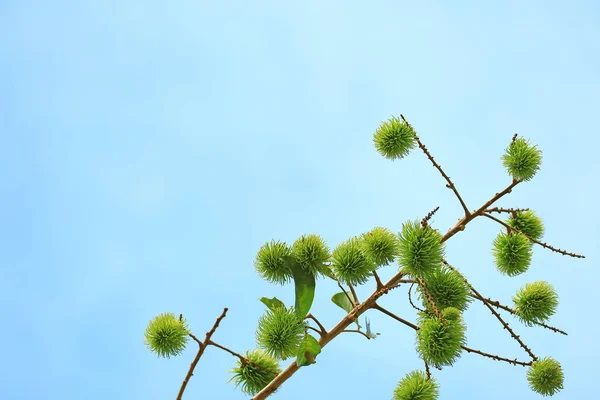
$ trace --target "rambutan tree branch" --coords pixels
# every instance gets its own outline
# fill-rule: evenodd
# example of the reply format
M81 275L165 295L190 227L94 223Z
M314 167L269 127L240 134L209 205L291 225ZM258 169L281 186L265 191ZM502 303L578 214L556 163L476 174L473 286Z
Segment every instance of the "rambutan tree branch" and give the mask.
M529 355L534 362L537 358L533 353L529 347L520 339L520 335L516 334L509 325L496 311L491 305L484 301L483 303L492 313L499 321L503 326L517 342ZM469 286L475 295L483 299L483 297L468 281L464 276L453 267L444 260L442 261L446 266L462 276L465 281Z
M180 399L199 359L208 345L217 347L239 358L238 367L234 368L234 379L253 400L266 399L302 367L316 363L315 358L329 342L344 332L358 333L370 339L375 337L366 318L366 333L361 330L357 319L370 309L376 310L417 331L418 351L425 364L426 374L415 370L399 383L394 399L414 398L413 388L426 391L425 400L437 399L437 384L431 376L429 365L439 369L444 365L451 365L462 350L512 364L530 367L527 378L533 390L543 394L552 394L561 389L563 378L560 363L550 358L538 359L494 308L500 308L516 316L527 325L537 324L560 333L566 333L543 323L554 311L558 302L554 289L548 283L541 281L530 283L513 298L516 310L480 295L468 280L445 260L443 244L467 226L475 218L483 216L499 223L508 230L507 235L501 232L494 243L494 254L499 272L511 276L518 275L528 269L531 256L530 241L561 254L579 258L583 256L557 249L539 241L544 228L540 220L528 208L508 208L490 207L520 183L531 179L539 169L542 152L514 134L502 160L513 181L477 209L470 211L453 182L436 161L402 114L401 119L393 118L381 125L374 135L375 148L385 157L392 160L406 156L417 145L446 181L463 208L465 214L443 235L428 222L439 209L439 205L420 220L406 222L397 236L387 229L379 227L342 243L331 254L320 235L304 235L291 246L274 240L263 245L256 256L255 269L265 279L278 285L294 281L296 295L294 307L288 307L278 298L260 298L268 309L260 319L256 333L259 350L246 353L246 357L212 341L211 337L227 310L217 320L202 342L190 333L181 315L178 322L171 313L160 315L151 322L146 331L146 343L152 351L167 357L182 352L188 334L200 347L179 392ZM529 363L498 356L467 347L464 332L466 328L461 314L471 300L467 296L475 298L484 304L532 359ZM309 312L314 298L316 277L321 275L334 279L342 291L333 295L332 301L347 312L329 331ZM420 312L418 326L380 306L377 301L391 290L405 283L411 283L408 293L410 304ZM384 284L375 270L395 260L401 265L399 271ZM366 300L359 301L354 287L368 282L373 276L377 288ZM416 307L411 298L411 288L417 283L426 311ZM492 216L492 212L512 214L507 224ZM281 371L278 360L295 356L296 360ZM312 319L319 328L310 326L306 319ZM359 329L347 329L353 323L357 323ZM309 334L309 330L318 333L318 339Z
M224 308L223 312L217 319L213 326L206 334L205 340L201 342L195 337L190 334L194 340L199 343L199 349L194 360L193 360L181 386L178 394L176 400L181 400L184 392L197 364L202 356L204 351L208 345L212 336L218 327L220 322L226 315L228 308Z
M459 201L465 212L465 216L469 216L470 212L455 186L448 175L444 172L440 165L436 162L426 147L421 141L419 137L415 133L414 137L418 144L419 148L423 151L434 166L437 169L447 182L446 187L452 190ZM406 121L405 117L401 114L402 119L412 130L412 126Z

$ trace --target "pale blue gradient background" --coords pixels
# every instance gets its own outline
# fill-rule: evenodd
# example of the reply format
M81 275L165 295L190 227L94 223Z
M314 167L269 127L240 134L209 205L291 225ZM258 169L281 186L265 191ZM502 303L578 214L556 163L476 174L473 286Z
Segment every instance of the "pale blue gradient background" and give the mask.
M231 310L213 339L240 352L254 348L255 324L264 307L257 298L277 296L291 304L294 288L269 285L254 273L253 260L260 245L273 238L291 242L304 233L320 233L332 248L345 239L382 225L398 232L405 220L420 218L439 204L434 223L443 233L461 216L461 207L424 155L418 151L395 163L376 154L371 136L381 121L403 112L474 210L511 181L499 160L515 131L539 145L544 153L542 170L530 183L522 184L498 205L533 208L545 221L547 242L588 256L574 260L537 247L530 271L513 279L496 272L489 249L500 227L488 220L477 220L448 242L447 256L483 294L507 303L518 287L534 280L546 279L556 287L562 301L551 323L569 331L568 338L540 328L526 328L509 316L508 321L539 356L552 355L565 366L565 389L555 399L590 399L597 390L598 306L598 112L600 108L600 8L595 1L486 2L308 1L290 3L271 1L0 1L0 255L1 330L0 399L174 399L196 351L193 341L181 357L159 360L142 345L147 321L162 312L183 313L201 338L225 306ZM349 333L327 346L315 366L300 370L273 398L288 399L389 399L400 378L423 365L414 350L414 331L371 311L372 328L383 334L374 342ZM441 385L441 399L539 399L527 386L524 369L466 353L453 367L434 372ZM212 347L201 359L184 399L242 399L247 397L226 382L235 358ZM526 355L484 307L474 303L467 313L469 346L527 361ZM344 314L328 300L337 288L321 279L313 311L329 328ZM415 321L403 288L389 295L382 304ZM360 290L362 298L374 288L371 283ZM381 273L390 278L395 266Z

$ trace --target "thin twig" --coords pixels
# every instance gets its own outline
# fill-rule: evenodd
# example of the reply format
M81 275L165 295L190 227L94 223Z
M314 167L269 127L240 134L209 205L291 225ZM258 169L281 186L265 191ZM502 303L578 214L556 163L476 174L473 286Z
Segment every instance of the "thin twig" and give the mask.
M421 220L421 224L424 229L426 227L428 222L435 213L436 212L438 211L440 207L438 206L429 213Z
M461 348L467 351L467 352L474 353L487 357L497 360L507 362L516 366L517 365L528 366L532 365L532 361L528 362L526 362L518 361L516 358L512 360L510 359L491 354L482 352L482 351L470 348L465 346L461 346Z
M480 298L475 294L471 292L470 296L483 302L486 302L498 308L500 308L511 313L512 314L518 316L517 311L496 301L489 298ZM530 323L541 326L552 331L565 335L568 335L567 332L552 326L550 326L544 323L535 321L530 321Z
M415 131L402 114L401 115L402 120L415 132L414 136L419 146L423 151L432 163L439 171L448 183L447 183L446 187L451 189L455 194L459 201L465 212L465 216L469 216L470 213L465 203L458 192L455 186L448 175L444 172L440 165L436 162L425 146L420 140Z
M360 304L360 302L354 288L351 284L348 284L348 285L353 296L354 296L355 302L353 302L354 307L355 306L359 304Z
M427 377L428 380L431 379L431 374L430 372L428 363L424 360L422 361L424 361Z
M228 308L224 308L224 310L220 316L217 319L210 331L207 332L204 342L200 343L196 338L192 336L199 344L200 347L196 356L192 362L190 366L189 370L184 380L177 396L176 400L181 400L186 387L201 356L206 348L211 337L214 333L218 327L220 322L226 315Z
M338 281L338 285L343 292L346 296L347 298L354 307L355 303L355 302L348 293Z
M417 280L419 284L422 288L431 307L433 312L441 321L444 325L444 326L448 326L447 321L445 320L435 304L431 295L429 292L427 287L425 283L421 278L417 278Z
M398 316L377 304L375 304L372 308L377 310L404 324L416 330L420 329L414 324Z
M505 208L493 207L495 208L491 208L484 210L484 212L488 212L507 213L511 213L528 211L530 209L528 208Z
M323 335L327 333L327 331L324 327L319 321L316 317L309 313L305 319L308 318L310 318L316 322L320 329L320 334Z
M248 359L240 354L233 351L223 346L216 343L211 340L209 340L207 344L210 345L214 346L223 350L239 358L242 362L244 364L248 363L249 361Z
M520 339L520 335L517 335L491 305L484 301L483 303L501 323L503 326L519 344L530 356L534 361L538 359L532 352L530 348ZM478 296L484 298L468 281L464 276L444 260L442 258L442 262L449 268L453 270L460 275L474 293Z
M372 338L365 333L359 330L344 330L341 332L347 332L358 333L364 336L368 339L370 340Z
M306 328L312 330L316 332L321 336L323 336L323 333L319 330L311 326L307 326Z
M374 277L376 281L377 289L381 289L383 286L383 284L380 278L376 272L375 270L373 271L372 272Z
M544 242L543 243L535 239L528 236L519 230L514 228L502 221L496 218L489 214L485 213L484 212L484 216L493 220L504 226L504 227L510 231L514 231L522 234L527 237L530 241L550 250L559 253L563 255L567 255L572 257L581 258L585 258L585 256L572 253L553 247Z
M412 289L414 285L414 283L413 282L409 288L408 293L408 295L409 301L412 307L417 310L421 312L425 312L425 310L421 309L414 304L412 300L411 293Z

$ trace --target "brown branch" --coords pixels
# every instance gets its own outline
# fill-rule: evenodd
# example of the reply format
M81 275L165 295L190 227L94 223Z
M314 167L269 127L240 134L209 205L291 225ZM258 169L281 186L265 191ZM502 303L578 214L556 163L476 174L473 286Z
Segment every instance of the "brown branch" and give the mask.
M397 285L391 287L387 289L390 290L400 287L402 283L417 283L417 281L412 279L402 279L400 280L399 280Z
M190 334L194 340L198 342L200 347L196 356L192 362L190 366L189 370L184 380L177 396L176 400L181 400L186 387L188 383L199 360L207 346L210 339L218 327L220 322L226 315L228 308L224 308L224 310L220 316L217 319L210 331L207 332L204 342L202 343L196 338Z
M530 356L534 361L538 359L532 352L530 348L520 339L520 335L517 335L491 305L484 301L483 303L501 323L503 326L519 344ZM444 260L442 261L445 265L460 275L474 293L481 298L483 297L468 281L463 275Z
M510 231L514 231L522 234L528 238L531 241L543 247L551 250L560 254L578 258L585 258L585 256L572 253L553 247L544 242L543 243L535 239L528 236L519 230L512 227L511 226L487 213L483 213L484 216L493 220L504 226L504 227Z
M478 209L467 216L460 218L458 222L446 233L442 239L442 243L443 242L458 232L465 229L466 224L478 216L483 215L485 209L492 205L493 203L501 198L505 195L512 192L513 188L522 181L514 179L513 180L510 185L500 192L496 193L493 197Z
M446 187L451 189L455 194L465 212L465 216L469 216L470 213L465 203L458 192L455 186L448 175L444 172L440 165L435 161L433 157L429 152L426 147L420 140L416 133L412 127L401 113L402 120L413 130L415 139L417 141L418 145L426 155L432 163L439 171L448 183L447 183Z
M461 348L467 351L467 352L474 353L487 357L497 360L507 362L516 366L517 365L528 366L532 365L532 361L528 362L526 362L518 361L516 358L512 360L510 359L491 354L482 352L482 351L470 348L465 346L461 346Z

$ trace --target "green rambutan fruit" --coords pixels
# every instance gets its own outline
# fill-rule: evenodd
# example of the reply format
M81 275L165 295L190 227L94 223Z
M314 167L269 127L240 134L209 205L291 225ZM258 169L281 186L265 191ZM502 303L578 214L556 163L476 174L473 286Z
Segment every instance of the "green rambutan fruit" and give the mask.
M387 265L393 261L397 253L397 238L395 234L386 228L377 227L361 236L361 245L362 249L369 260L378 267L383 265Z
M185 319L180 320L172 313L162 313L150 321L145 331L145 344L151 351L156 353L160 357L170 358L170 356L177 356L185 349L190 333Z
M427 363L438 366L451 365L459 358L462 350L460 347L466 344L465 332L466 327L460 318L455 320L456 315L456 311L447 309L446 314L449 318L446 326L441 320L436 317L422 318L417 333L417 351Z
M425 372L416 370L407 374L399 383L395 389L393 395L393 400L436 400L439 396L439 385L434 378L428 379Z
M417 221L409 221L403 224L402 230L399 234L398 247L398 262L405 273L415 277L423 277L432 272L442 264L441 260L444 255L444 247L441 241L442 237L438 230L428 226L424 227Z
M292 247L292 254L297 262L304 268L309 270L314 275L325 274L329 268L325 263L330 259L330 255L329 250L324 240L319 235L313 234L308 235L304 235L295 241Z
M280 284L282 285L289 282L293 277L292 273L284 259L285 256L289 256L291 251L287 244L283 242L272 240L261 247L258 252L254 263L256 271L258 272L260 276L270 282Z
M540 218L531 210L523 211L516 212L516 216L512 216L507 222L510 226L516 229L532 239L539 240L543 236L544 228L543 224Z
M503 232L499 233L494 241L492 252L494 256L497 269L504 274L511 276L515 276L520 274L526 272L530 265L532 256L532 247L530 242L524 234L513 232L509 234Z
M513 179L525 181L530 181L540 168L542 157L542 151L535 145L531 146L524 138L518 138L511 142L502 158L503 164Z
M378 152L386 158L393 160L402 158L409 154L410 150L416 146L415 131L407 124L395 116L390 119L382 123L377 129L374 135L373 141Z
M296 314L293 308L277 307L272 310L268 310L259 318L256 334L257 346L265 350L268 355L284 360L288 357L295 356L305 333L305 326L302 320Z
M531 283L527 283L524 288L520 288L513 298L515 309L520 320L530 327L535 322L543 322L548 320L555 312L558 305L558 296L554 288L548 283L544 281L536 281Z
M561 366L559 362L549 357L548 357L534 361L527 371L527 377L531 389L536 392L544 396L551 396L563 389L564 375Z
M372 274L372 272L376 267L374 263L368 259L365 253L361 247L361 241L355 237L339 244L333 251L332 256L332 267L335 275L339 282L352 285L359 285L365 283Z
M272 381L281 371L278 360L272 357L260 350L255 350L250 352L246 352L245 356L248 362L244 362L238 359L234 368L230 371L233 375L229 381L233 381L237 388L240 386L243 393L253 396L258 393Z
M469 296L470 290L469 286L457 272L443 266L437 268L424 279L425 283L435 305L439 310L449 307L454 307L462 311L466 310L469 304L472 300ZM424 306L430 310L431 306L422 287L418 285L417 290Z

